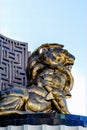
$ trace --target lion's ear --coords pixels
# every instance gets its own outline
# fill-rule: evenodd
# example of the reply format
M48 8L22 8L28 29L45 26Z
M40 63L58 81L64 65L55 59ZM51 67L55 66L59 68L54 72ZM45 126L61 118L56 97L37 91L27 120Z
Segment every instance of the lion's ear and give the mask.
M42 54L43 49L41 47L39 50L39 54Z

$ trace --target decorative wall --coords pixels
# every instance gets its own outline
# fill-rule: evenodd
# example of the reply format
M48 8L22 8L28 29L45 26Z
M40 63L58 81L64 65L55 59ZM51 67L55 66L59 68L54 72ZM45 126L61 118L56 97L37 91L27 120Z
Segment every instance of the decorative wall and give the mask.
M16 86L24 86L25 88L26 84L26 79L25 70L27 63L27 59L30 53L29 51L28 53L28 43L16 41L17 40L13 40L4 36L0 34L0 90L4 89L8 87L12 87L13 85Z

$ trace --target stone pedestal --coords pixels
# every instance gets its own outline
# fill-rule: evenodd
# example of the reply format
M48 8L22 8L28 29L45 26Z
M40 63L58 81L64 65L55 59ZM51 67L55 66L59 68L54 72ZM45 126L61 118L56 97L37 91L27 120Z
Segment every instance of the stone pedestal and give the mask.
M87 117L83 116L76 115L62 114L57 114L51 113L49 114L45 113L47 114L41 113L37 113L39 114L25 114L21 115L13 114L10 115L0 116L0 130L32 130L30 129L35 130L85 130L83 129L87 130Z

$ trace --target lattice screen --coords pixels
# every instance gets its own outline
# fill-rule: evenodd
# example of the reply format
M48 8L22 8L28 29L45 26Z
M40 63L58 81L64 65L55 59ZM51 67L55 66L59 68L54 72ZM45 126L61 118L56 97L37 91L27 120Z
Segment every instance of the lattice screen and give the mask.
M0 90L1 90L8 87L15 86L24 86L25 88L26 84L26 76L25 71L27 64L27 59L30 53L29 51L28 53L28 43L16 41L8 38L0 34Z

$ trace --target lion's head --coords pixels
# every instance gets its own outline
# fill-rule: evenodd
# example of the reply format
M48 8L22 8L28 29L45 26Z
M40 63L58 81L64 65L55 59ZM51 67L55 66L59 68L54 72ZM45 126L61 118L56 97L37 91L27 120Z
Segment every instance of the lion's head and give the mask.
M61 65L68 68L69 69L71 68L68 66L72 66L74 62L75 58L72 54L70 54L67 50L63 49L63 45L57 44L44 44L42 45L36 50L38 52L38 56L40 57L38 57L41 63L42 62L44 64L46 64L50 66L55 66L60 64Z

